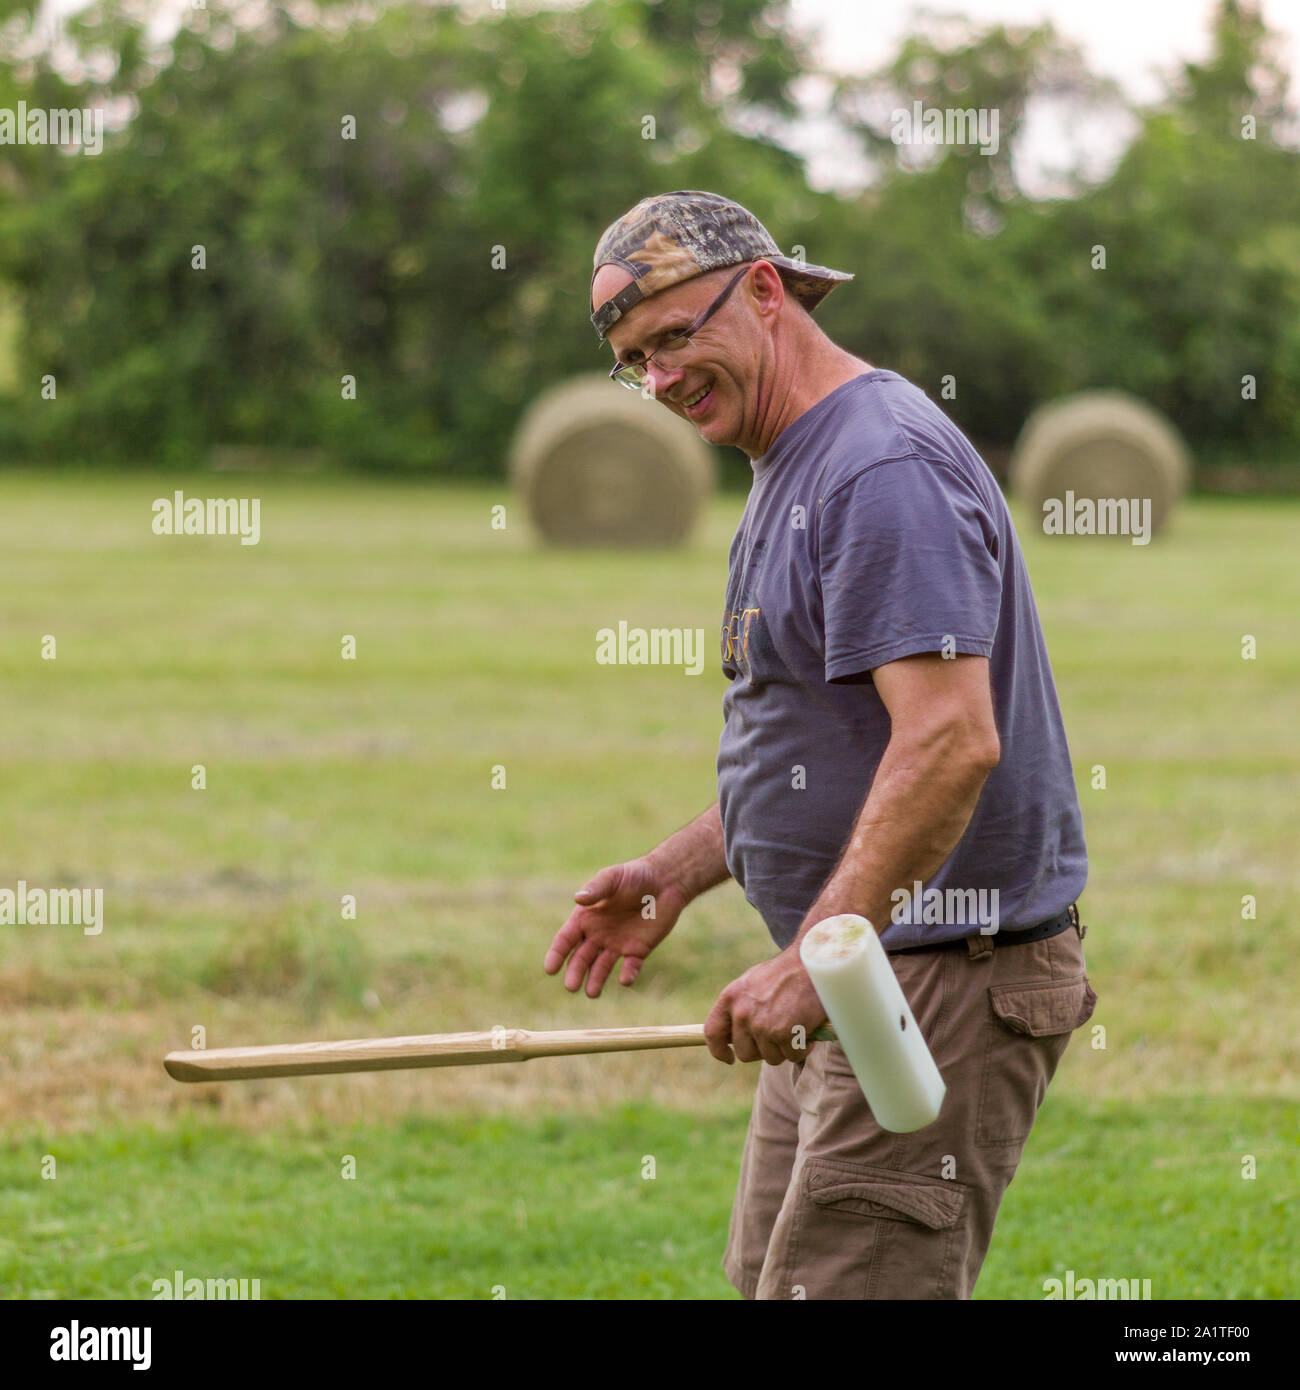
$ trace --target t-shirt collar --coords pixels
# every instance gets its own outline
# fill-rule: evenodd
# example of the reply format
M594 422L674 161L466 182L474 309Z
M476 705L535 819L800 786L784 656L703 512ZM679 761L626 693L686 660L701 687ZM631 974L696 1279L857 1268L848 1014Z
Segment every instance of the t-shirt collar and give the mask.
M756 479L766 476L792 451L796 448L807 433L841 395L878 374L882 369L877 368L861 374L840 385L794 420L781 432L766 453L750 461Z

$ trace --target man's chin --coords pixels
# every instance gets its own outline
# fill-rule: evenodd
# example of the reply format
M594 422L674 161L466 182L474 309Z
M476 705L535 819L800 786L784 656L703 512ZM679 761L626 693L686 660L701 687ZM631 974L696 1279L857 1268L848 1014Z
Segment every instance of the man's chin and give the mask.
M711 429L709 423L695 426L697 435L703 442L716 447L724 447L731 441L720 436L716 431Z
M724 421L714 412L698 422L688 420L701 438L714 445L724 445L730 442L727 436L729 432Z

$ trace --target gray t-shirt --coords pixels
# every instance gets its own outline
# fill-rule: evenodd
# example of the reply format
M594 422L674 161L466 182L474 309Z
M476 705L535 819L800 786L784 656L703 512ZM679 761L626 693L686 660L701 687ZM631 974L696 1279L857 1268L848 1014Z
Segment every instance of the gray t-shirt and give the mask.
M986 781L965 834L937 873L895 906L896 921L876 925L887 948L937 944L993 924L971 908L992 906L999 930L1025 929L1057 914L1079 897L1087 877L1086 848L1068 746L1030 583L1005 502L993 475L958 428L916 387L892 371L876 369L840 386L787 427L766 455L752 461L755 480L731 548L722 637L725 721L718 754L718 788L728 867L782 949L789 944L840 858L890 736L890 719L869 675L873 668L912 654L949 651L987 656L1002 759Z

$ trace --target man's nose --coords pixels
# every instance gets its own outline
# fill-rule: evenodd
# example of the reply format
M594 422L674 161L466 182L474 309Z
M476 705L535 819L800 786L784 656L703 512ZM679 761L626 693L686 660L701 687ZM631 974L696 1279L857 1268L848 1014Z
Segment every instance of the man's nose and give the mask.
M651 394L656 398L663 396L680 380L684 373L684 367L662 367L658 362L647 362L646 369L650 384Z

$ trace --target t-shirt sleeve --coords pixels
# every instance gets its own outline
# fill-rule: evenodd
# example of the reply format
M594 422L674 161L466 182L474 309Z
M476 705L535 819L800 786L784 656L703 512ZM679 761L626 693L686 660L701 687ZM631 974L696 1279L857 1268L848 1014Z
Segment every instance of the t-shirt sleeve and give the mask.
M955 468L911 455L875 464L835 490L820 507L817 561L823 603L826 681L862 679L874 668L911 654L946 651L991 656L1000 613L1002 582L997 552L997 526L985 502Z

